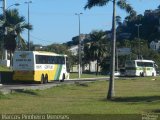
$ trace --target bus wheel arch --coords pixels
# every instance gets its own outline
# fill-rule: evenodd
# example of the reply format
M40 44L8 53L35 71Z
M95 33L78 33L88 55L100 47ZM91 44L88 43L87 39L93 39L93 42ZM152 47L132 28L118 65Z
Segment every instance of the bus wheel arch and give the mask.
M64 82L65 77L65 73L63 73L62 78L60 81L60 82Z

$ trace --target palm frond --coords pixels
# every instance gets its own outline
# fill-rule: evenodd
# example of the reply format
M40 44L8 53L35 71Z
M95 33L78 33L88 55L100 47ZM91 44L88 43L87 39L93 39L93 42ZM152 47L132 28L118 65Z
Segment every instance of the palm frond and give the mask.
M27 49L27 45L25 41L19 33L17 36L18 47L20 47L17 49L23 49L23 50Z
M135 12L129 3L128 4L126 0L120 0L118 1L117 2L117 6L118 6L122 9L126 10L126 12L130 13Z
M105 5L110 1L112 0L88 0L87 4L85 5L84 9L88 9L86 8L90 9L95 6L104 6Z
M26 29L32 30L33 26L32 28L32 25L28 25L25 20L25 17L24 16L20 16L18 10L16 9L10 9L12 10L7 10L6 13L6 21L5 26L10 27L8 28L13 28L17 33L18 34L25 30Z
M19 13L17 9L12 9L14 10L10 10L6 11L6 22L10 24L17 24L21 22L24 22L25 20L25 18L24 17L19 15Z
M28 25L27 23L20 23L16 25L15 28L15 29L18 34L22 32L26 29L32 30L32 25Z

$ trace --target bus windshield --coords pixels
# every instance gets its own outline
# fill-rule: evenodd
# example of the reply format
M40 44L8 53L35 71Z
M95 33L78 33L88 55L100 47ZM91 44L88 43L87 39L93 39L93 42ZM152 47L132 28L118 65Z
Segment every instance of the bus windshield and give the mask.
M135 62L133 61L126 61L126 65L124 66L129 67L135 67Z

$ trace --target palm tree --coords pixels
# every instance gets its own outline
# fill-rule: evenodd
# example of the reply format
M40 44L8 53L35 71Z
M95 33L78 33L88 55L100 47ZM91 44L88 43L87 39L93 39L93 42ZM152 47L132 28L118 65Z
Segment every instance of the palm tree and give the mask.
M18 47L21 46L21 48L26 49L26 44L24 40L21 36L21 33L26 29L32 29L32 26L27 24L26 22L25 24L25 19L24 17L19 15L19 13L17 9L12 9L14 10L10 10L6 11L6 17L5 21L3 25L3 28L7 28L6 31L6 35L4 35L4 47L8 50L10 51L10 61L11 63L12 54L15 50L17 46L17 42L18 43ZM3 15L0 15L0 18L3 19Z
M91 54L92 58L92 60L96 60L97 62L97 66L96 75L97 75L99 70L99 66L103 59L106 55L107 50L106 46L107 47L105 43L106 43L106 36L105 32L104 32L100 30L101 31L93 31L90 36L91 38L92 44L91 42L90 49L91 50L89 50Z
M120 26L122 25L121 17L120 16L116 16L116 23L119 27Z
M92 61L92 55L90 50L91 44L89 43L85 43L84 46L83 53L84 53L82 62L83 60L84 64L89 64L89 72L91 72L90 69L90 61Z
M10 66L12 66L12 53L15 51L16 47L16 43L15 39L16 35L13 33L12 33L8 34L8 35L4 37L4 42L5 40L4 44L4 48L10 51Z
M128 13L133 13L133 9L130 5L130 4L127 3L126 0L88 0L88 1L84 8L87 9L87 8L89 9L95 6L103 6L109 3L109 2L113 2L113 12L112 27L112 51L111 56L112 54L111 59L111 72L110 79L109 88L108 92L107 99L110 99L108 100L112 99L115 93L114 92L114 79L115 63L115 52L116 36L116 3L121 9L125 9Z
M12 9L14 10L10 10L6 11L6 20L4 26L8 28L7 30L7 34L9 34L14 31L16 35L16 40L18 41L16 41L18 45L18 47L17 45L18 49L26 49L26 45L27 46L24 40L21 35L21 33L26 29L30 29L31 31L32 27L32 26L25 22L25 18L24 17L19 15L19 13L17 9Z

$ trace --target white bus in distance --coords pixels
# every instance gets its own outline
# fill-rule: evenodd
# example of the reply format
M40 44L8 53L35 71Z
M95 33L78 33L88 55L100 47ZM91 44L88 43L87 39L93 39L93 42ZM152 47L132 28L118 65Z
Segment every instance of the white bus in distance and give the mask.
M63 55L50 52L38 51L15 51L14 55L13 56L13 80L26 81L36 81L42 83L46 83L53 80L57 80L64 81L64 79L69 79L69 74L67 71L67 65L66 67L67 60L66 62L67 55Z
M125 67L125 75L128 76L156 76L156 68L157 66L154 61L150 60L128 60L127 62L126 60Z

